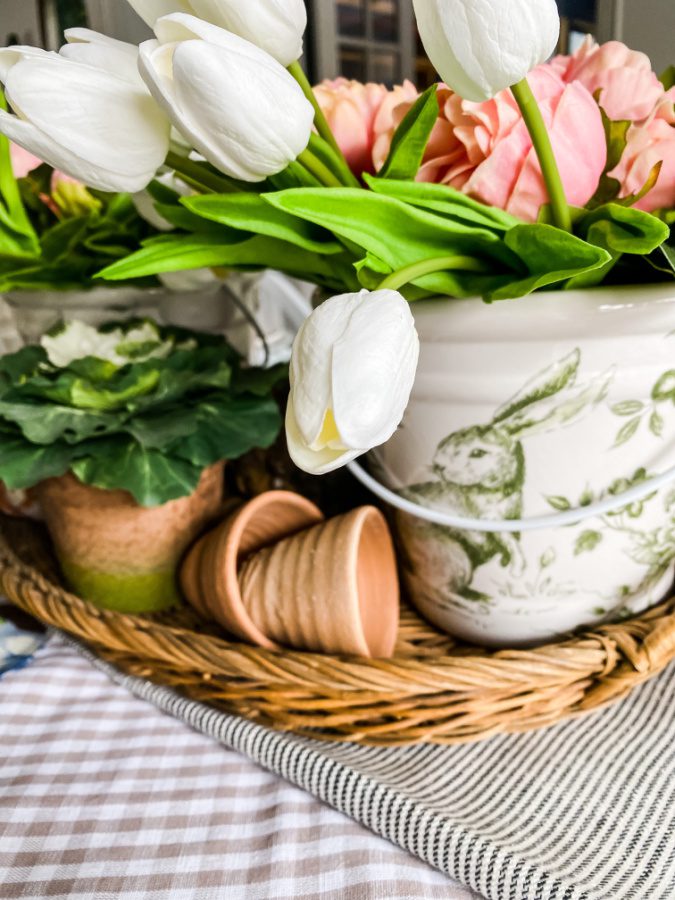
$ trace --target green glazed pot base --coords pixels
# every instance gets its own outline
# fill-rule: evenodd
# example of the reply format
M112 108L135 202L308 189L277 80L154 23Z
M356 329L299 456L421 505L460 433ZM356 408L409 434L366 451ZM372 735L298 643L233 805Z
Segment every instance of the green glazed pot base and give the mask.
M80 566L60 557L59 561L67 583L75 593L99 607L123 613L133 614L154 613L164 611L180 603L181 599L176 586L175 574L173 570L131 574L117 574L97 571Z

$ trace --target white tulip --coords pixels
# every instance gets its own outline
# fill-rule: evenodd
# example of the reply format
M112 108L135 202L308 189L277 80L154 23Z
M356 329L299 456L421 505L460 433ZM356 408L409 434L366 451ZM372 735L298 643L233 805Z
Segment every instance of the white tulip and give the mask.
M413 0L418 27L427 55L446 84L464 99L480 102L491 98L501 91L519 82L534 68L548 59L557 47L560 29L559 13L555 0Z
M197 16L222 27L257 45L272 56L285 67L298 60L303 55L303 36L307 26L307 13L304 0L212 0L190 0L192 8Z
M266 51L285 67L299 59L303 53L303 38L307 25L307 13L304 0L214 0L128 0L131 6L153 29L158 19L173 13L193 14L205 21L223 28L251 42Z
M189 13L193 12L191 4L188 0L128 0L129 4L142 19L153 29L157 20L162 17L176 12Z
M304 322L294 342L290 370L291 389L286 418L286 432L290 455L298 467L311 474L323 474L340 467L389 439L402 420L414 381L419 352L419 340L408 304L398 291L386 290L363 292L339 295L323 303Z
M124 74L114 74L108 69L112 51L109 46L100 56L108 62L101 66L91 64L96 51L92 43L85 50L89 60L85 62L30 47L0 48L0 82L4 83L7 101L17 115L0 110L0 133L54 167L94 188L115 192L136 192L146 187L166 158L169 145L169 123L147 91Z
M112 38L86 28L72 28L65 31L67 43L59 50L59 55L77 62L94 66L116 76L123 77L143 91L148 91L138 71L138 46Z
M246 182L258 182L283 170L307 148L313 124L314 110L291 75L271 56L244 39L192 16L175 14L160 19L155 26L157 40L144 42L140 48L140 72L153 95L166 112L174 125L210 163L227 175Z

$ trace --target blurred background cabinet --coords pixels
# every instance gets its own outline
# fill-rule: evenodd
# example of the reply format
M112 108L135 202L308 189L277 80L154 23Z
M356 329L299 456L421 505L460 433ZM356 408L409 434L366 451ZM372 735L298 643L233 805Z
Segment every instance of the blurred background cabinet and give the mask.
M313 81L338 76L394 84L409 78L422 88L433 82L437 76L426 58L415 29L412 0L306 0L309 16L305 64ZM649 54L658 72L675 62L675 0L558 0L562 19L560 52L574 50L588 32L602 40L619 39ZM15 43L35 43L51 48L59 47L63 28L87 24L92 28L136 43L150 36L149 30L124 0L0 0L0 46Z

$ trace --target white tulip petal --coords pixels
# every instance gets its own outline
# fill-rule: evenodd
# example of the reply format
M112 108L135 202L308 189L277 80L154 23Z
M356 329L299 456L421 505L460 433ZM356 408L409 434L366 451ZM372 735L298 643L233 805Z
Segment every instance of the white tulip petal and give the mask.
M413 0L418 27L427 54L446 84L465 99L480 102L519 82L535 67L548 59L555 49L559 38L560 22L558 8L554 0L439 0Z
M383 290L367 294L351 312L348 327L333 349L332 371L333 414L343 445L351 447L376 447L387 441L401 422L413 387L419 352L419 342L408 303L397 291Z
M135 45L114 39L85 28L73 28L66 31L65 36L68 43L61 48L59 55L65 58L103 70L113 75L122 77L139 87L145 87L138 71L138 49Z
M69 169L68 173L88 184L106 189L102 184L125 185L111 189L137 191L146 186L166 157L169 140L169 124L147 92L134 88L126 79L56 56L48 59L24 59L10 69L6 84L7 99L20 118L30 122L41 136L41 149L16 141L46 160L64 156L82 160L87 174ZM18 125L9 125L3 118L3 133L8 126L18 132ZM25 131L23 141L30 140ZM46 143L48 154L44 153Z
M290 376L291 386L296 396L295 413L296 422L303 439L308 446L315 446L323 429L327 411L333 408L332 380L332 365L333 349L343 336L352 310L367 294L365 290L359 293L339 295L324 302L305 320L294 341L290 366Z
M327 448L317 451L312 450L306 445L298 428L295 416L293 393L289 398L286 416L286 433L288 450L292 460L298 468L310 474L317 475L326 474L339 468L352 461L367 451L363 450L332 450Z
M0 48L0 83L5 83L11 69L23 59L30 58L54 58L59 55L51 51L46 51L35 47L15 45L11 47Z
M145 181L141 178L134 179L104 170L92 165L68 149L60 146L45 136L32 124L0 110L0 132L12 141L56 169L96 189L109 192L121 192L139 190L148 184L151 178Z
M197 15L238 35L262 48L283 65L287 66L299 59L303 52L303 36L307 26L307 12L303 0L248 0L244 3L239 0L191 0L192 6Z
M175 12L181 12L188 13L192 12L191 6L189 0L126 0L129 4L144 21L152 28L157 20L162 17Z

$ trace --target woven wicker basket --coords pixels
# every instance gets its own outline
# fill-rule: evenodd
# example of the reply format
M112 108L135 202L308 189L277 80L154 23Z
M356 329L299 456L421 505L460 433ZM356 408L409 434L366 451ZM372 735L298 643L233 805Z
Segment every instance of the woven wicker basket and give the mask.
M449 744L476 741L499 733L532 730L616 701L662 670L675 656L675 598L633 620L604 627L534 650L488 651L453 642L406 609L403 614L396 656L388 660L362 660L288 651L280 653L228 641L225 635L186 608L163 616L135 617L100 610L62 589L47 540L39 527L0 516L0 593L28 613L85 641L102 657L128 672L174 688L191 697L276 728L320 739L386 745L426 742Z

